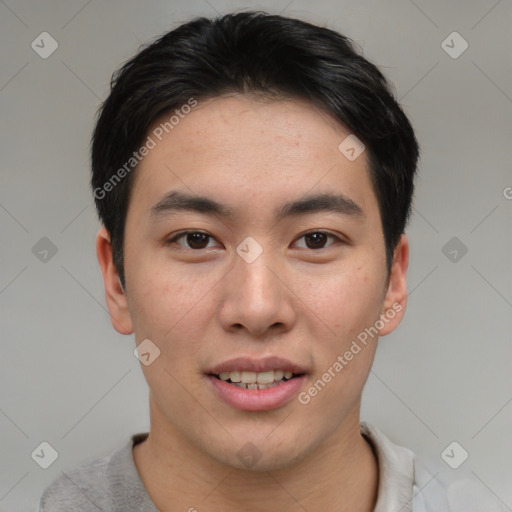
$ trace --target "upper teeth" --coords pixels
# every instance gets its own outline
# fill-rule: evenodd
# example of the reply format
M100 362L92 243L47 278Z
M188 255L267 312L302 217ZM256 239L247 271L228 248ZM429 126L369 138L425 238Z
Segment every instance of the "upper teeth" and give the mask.
M283 377L289 379L292 377L293 373L291 371L275 370L263 372L241 371L223 372L219 374L220 379L226 381L229 379L233 382L236 383L242 382L248 384L258 383L259 384L269 384L275 381L280 381Z

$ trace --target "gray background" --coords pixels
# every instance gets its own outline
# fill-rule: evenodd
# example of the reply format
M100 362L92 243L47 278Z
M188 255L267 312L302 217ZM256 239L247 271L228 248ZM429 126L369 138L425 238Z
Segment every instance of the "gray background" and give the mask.
M105 307L103 286L93 243L99 226L89 188L88 147L96 109L106 96L111 73L144 42L197 15L211 16L234 9L262 9L326 25L352 37L395 85L396 94L411 119L423 149L413 215L408 231L411 247L408 311L402 324L392 335L381 339L376 361L364 392L363 419L375 423L397 443L410 447L427 461L441 479L471 474L490 498L512 510L512 376L512 302L511 243L512 189L510 150L512 138L512 1L504 0L458 1L387 0L238 2L222 0L124 1L75 0L64 2L0 0L0 134L1 148L0 201L0 367L0 511L34 511L42 489L62 471L112 450L134 433L148 430L147 387L133 353L134 339L117 334L112 328ZM469 458L457 469L451 469L439 455L454 440L469 452ZM35 463L30 454L45 440L58 451L58 459L46 470ZM44 60L30 46L43 30L49 32L60 46ZM458 58L450 57L440 44L455 30L470 44ZM57 247L57 253L43 261L31 250L45 236ZM460 247L442 248L455 236ZM448 43L458 51L461 40ZM461 243L468 249L462 258Z

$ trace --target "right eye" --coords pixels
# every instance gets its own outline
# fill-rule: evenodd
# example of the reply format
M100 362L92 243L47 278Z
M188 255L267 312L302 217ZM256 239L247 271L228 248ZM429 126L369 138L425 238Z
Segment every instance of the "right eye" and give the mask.
M207 233L199 231L187 230L188 231L183 231L175 235L166 241L166 245L170 246L171 244L176 243L181 247L185 249L198 250L206 249L211 247L208 247L208 239L215 240L212 236ZM184 246L177 241L183 239L184 239L188 246Z

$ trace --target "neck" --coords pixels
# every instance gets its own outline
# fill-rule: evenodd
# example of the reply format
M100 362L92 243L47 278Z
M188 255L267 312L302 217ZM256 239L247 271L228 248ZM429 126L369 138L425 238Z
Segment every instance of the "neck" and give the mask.
M341 512L373 512L377 500L378 482L378 467L377 460L370 445L359 433L359 406L340 427L314 451L290 467L269 471L242 470L221 464L189 444L187 440L168 425L151 415L151 429L149 437L133 449L135 463L142 480L156 507L163 512L174 510L197 510L201 512L220 510L231 512L242 510L276 512L291 508L311 512L334 510Z

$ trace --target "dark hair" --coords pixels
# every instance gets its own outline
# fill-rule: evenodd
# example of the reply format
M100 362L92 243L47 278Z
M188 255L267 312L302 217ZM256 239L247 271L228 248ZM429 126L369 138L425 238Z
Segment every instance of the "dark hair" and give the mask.
M134 175L127 163L135 170L137 161L133 154L139 149L155 119L190 102L231 93L254 93L272 98L300 98L327 112L346 126L365 144L370 165L369 173L378 201L385 242L387 267L389 273L395 248L409 218L419 149L411 124L392 94L389 84L378 68L358 53L350 39L334 31L299 20L260 12L229 13L213 19L201 17L181 25L150 43L112 75L110 94L102 105L91 143L92 169L91 183L99 216L111 238L114 262L124 288L123 244L126 215Z

